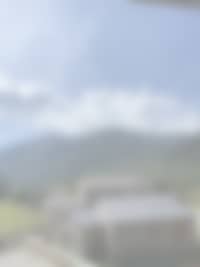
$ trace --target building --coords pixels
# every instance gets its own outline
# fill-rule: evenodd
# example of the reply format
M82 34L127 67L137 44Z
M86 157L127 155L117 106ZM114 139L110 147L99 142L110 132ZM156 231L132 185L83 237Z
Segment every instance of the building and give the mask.
M111 199L106 199L101 201L92 208L86 208L78 211L72 218L71 224L72 242L76 250L83 256L89 259L102 264L109 264L115 266L133 266L134 263L137 266L164 266L165 262L167 266L183 266L183 263L189 261L187 266L198 264L198 250L197 241L195 235L192 215L190 211L172 195L166 194L156 194L151 193L144 195L114 197Z
M132 267L133 265L137 267L184 266L198 266L199 262L199 250L194 229L193 220L193 216L189 209L173 194L165 191L154 181L147 182L143 179L135 179L131 177L118 178L106 177L94 177L82 180L78 185L72 197L60 194L51 196L50 201L46 201L46 212L51 223L50 231L55 233L59 240L63 240L66 246L87 259L99 264L117 267Z

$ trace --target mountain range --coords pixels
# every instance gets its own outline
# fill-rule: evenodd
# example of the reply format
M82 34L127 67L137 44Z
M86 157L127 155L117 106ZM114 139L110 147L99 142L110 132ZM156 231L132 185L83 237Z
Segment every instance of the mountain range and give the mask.
M200 158L200 137L198 134L191 136L159 136L116 130L107 130L80 137L65 137L57 135L46 135L15 146L6 150L1 151L0 156L0 162L1 184L6 183L6 185L14 190L27 192L31 191L36 192L58 184L68 184L89 175L100 175L104 176L115 175L120 176L132 175L135 177L143 177L146 179L153 179L160 182L164 182L171 185L186 188L200 184L200 170L199 166Z

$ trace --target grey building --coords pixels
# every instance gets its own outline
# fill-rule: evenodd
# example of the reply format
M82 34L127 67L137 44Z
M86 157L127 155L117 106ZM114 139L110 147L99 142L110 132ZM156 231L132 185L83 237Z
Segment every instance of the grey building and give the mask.
M196 237L195 236L192 215L189 210L172 195L156 194L145 194L147 195L113 197L112 199L106 199L101 201L92 208L85 208L75 213L72 219L71 224L72 242L75 248L81 255L101 264L108 264L116 266L146 266L170 266L179 266L183 266L183 263L189 262L187 266L191 266L192 263L197 264L198 260L198 253Z

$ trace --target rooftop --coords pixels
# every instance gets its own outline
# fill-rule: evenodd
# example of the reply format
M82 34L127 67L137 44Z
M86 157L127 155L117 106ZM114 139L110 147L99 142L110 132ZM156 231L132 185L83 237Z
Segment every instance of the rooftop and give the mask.
M92 209L85 209L78 212L74 218L77 223L85 224L98 223L113 223L130 221L133 222L138 222L165 221L183 219L191 219L192 215L189 209L179 202L175 196L164 194L166 195L158 194L155 195L152 194L148 195L138 195L131 197L120 197L103 200L99 203Z

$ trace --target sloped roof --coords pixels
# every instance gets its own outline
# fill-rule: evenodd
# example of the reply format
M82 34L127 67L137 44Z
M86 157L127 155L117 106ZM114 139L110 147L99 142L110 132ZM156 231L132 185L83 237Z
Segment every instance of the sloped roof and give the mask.
M192 217L190 210L177 200L176 197L169 195L163 195L159 194L155 195L151 194L152 195L141 195L130 197L121 197L109 199L102 201L93 209L86 209L78 212L75 217L76 222L87 225L93 223L107 223L130 222L140 222L163 221L167 221L183 219L188 219Z

